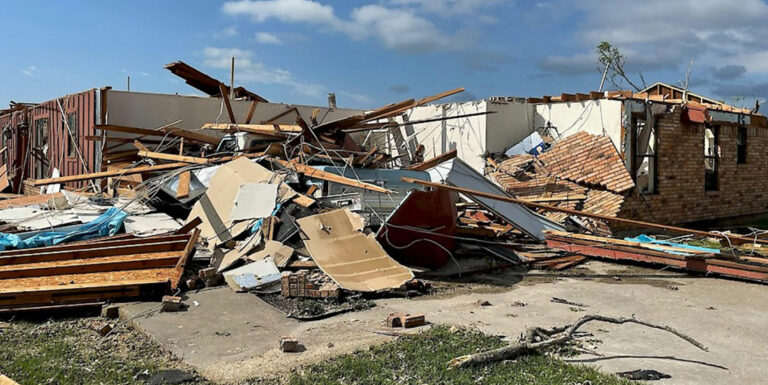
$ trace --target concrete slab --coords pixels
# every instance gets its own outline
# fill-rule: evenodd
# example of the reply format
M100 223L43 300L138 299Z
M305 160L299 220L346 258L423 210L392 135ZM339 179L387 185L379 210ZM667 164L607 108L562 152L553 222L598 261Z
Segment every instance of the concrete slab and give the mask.
M153 304L138 304L122 308L123 317L135 317L133 323L212 380L223 383L237 383L248 378L286 373L293 367L317 362L392 339L373 332L387 329L384 324L386 316L393 312L426 313L427 321L476 327L484 332L514 339L527 327L561 324L591 313L619 316L635 315L642 319L667 325L687 333L710 348L710 352L703 352L667 333L634 325L621 326L596 324L586 327L599 341L591 347L602 356L582 356L571 361L596 365L606 372L653 369L672 375L672 379L656 382L660 384L718 384L723 383L762 384L768 375L768 369L760 358L768 354L764 321L768 305L768 286L720 279L682 277L649 269L633 270L642 277L623 276L618 265L589 262L586 266L592 278L526 278L512 287L474 287L470 284L459 290L416 299L379 299L375 308L362 312L350 313L324 320L302 323L290 319L253 295L233 293L227 287L191 293L186 301L191 306L187 312L154 314L149 317L135 316L150 309ZM300 353L280 353L277 340L283 335L294 335L307 349ZM588 305L582 308L551 302L552 296ZM491 306L477 307L477 300L489 301ZM499 281L512 277L496 276ZM523 301L527 306L514 306Z

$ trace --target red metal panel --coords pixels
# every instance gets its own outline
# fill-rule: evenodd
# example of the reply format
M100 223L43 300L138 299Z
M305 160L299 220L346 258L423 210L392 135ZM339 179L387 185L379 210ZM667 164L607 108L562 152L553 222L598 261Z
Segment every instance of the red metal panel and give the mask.
M35 175L37 160L30 162L26 175L35 178L44 178L49 177L54 168L58 168L62 176L81 174L95 169L95 146L93 142L83 139L89 135L93 135L94 131L96 104L96 89L89 90L55 99L42 103L32 109L32 119L30 123L30 143L37 143L34 120L48 118L48 143L49 147L46 155L50 164L47 175ZM69 149L70 139L64 121L73 112L76 117L76 124L72 129L77 132L78 140L81 156L75 151L70 154ZM81 181L68 184L72 187L78 188L85 187L87 182Z

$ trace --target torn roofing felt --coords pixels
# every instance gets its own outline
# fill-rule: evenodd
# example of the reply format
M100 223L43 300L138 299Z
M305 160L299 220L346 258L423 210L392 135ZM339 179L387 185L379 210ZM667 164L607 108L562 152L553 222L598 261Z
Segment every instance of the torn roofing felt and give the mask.
M318 267L344 289L355 291L370 292L397 288L415 277L411 270L392 259L372 235L362 234L363 218L345 208L298 219L297 222L301 230L306 236L305 245Z
M481 197L470 196L471 199L490 211L502 218L508 223L524 233L540 241L545 241L544 231L549 230L565 231L563 226L518 204ZM503 189L487 179L458 158L453 160L451 170L446 178L446 183L454 186L486 193L504 196L509 196Z

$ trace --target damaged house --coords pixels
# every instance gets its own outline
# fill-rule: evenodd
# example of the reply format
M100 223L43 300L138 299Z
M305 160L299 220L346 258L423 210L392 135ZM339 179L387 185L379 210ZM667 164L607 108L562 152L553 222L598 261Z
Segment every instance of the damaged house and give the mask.
M165 67L190 85L209 96L205 97L122 91L107 87L87 90L39 103L13 103L8 109L0 110L0 127L2 131L2 163L6 168L13 192L22 192L22 181L105 171L119 169L140 158L133 142L138 135L145 144L157 145L182 140L189 146L207 146L209 153L216 151L220 141L225 135L224 130L201 130L204 124L213 122L212 117L218 117L214 123L226 123L236 119L245 124L295 124L298 115L309 121L334 120L362 113L358 110L271 103L262 97L241 87L232 88L233 97L229 97L230 87L182 62L174 62ZM64 185L70 188L83 188L90 182L74 181ZM249 133L250 138L263 139L265 134ZM135 178L127 178L125 187L140 180Z
M532 98L493 98L474 102L424 106L414 109L404 122L434 115L457 116L480 112L486 114L420 125L418 131L409 130L407 124L391 136L405 138L401 144L391 150L410 154L418 142L427 158L454 149L458 156L478 171L484 171L509 192L518 197L610 216L667 224L700 222L768 212L768 197L758 181L766 178L765 155L768 146L768 124L765 116L749 109L738 108L658 82L642 92L618 91L565 94ZM600 233L609 232L605 224L580 223ZM566 214L550 212L549 216L564 220Z

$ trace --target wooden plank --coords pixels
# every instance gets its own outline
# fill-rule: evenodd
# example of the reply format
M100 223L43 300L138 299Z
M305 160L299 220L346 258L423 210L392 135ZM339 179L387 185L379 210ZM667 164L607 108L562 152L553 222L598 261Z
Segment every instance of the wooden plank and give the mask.
M190 221L189 221L183 226L179 229L175 231L175 234L186 234L193 230L194 229L202 223L202 219L198 217L195 217L195 218Z
M0 167L0 191L3 191L10 186L9 180L8 177L7 166L8 165L4 164Z
M41 179L31 180L33 186L38 187L53 184L73 182L79 181L128 175L159 171L169 170L186 166L189 164L187 163L170 163L161 165L136 167L128 169L124 169L76 175L54 178Z
M189 197L190 191L191 171L185 171L179 175L179 180L177 190L176 199L183 199Z
M286 133L299 133L303 130L299 125L291 124L240 124L218 123L205 123L202 128L206 129L233 132L243 131L257 134L272 135Z
M142 142L137 139L133 141L134 146L140 151L149 152L149 150Z
M236 124L236 119L230 102L229 95L229 91L224 83L219 83L219 87L221 95L227 111L231 123Z
M768 240L764 239L757 239L730 234L724 234L697 230L641 221L590 213L582 211L563 208L536 203L513 198L508 196L504 196L467 189L405 177L401 177L402 181L430 187L444 189L461 193L467 195L476 196L523 205L532 208L564 213L577 216L591 218L599 219L612 222L628 224L642 228L651 228L683 234L692 234L723 239L728 239L733 243L750 243L755 242L763 244L768 244Z
M17 198L13 198L0 201L0 209L7 209L5 208L24 206L39 204L45 204L51 200L62 196L64 195L60 192L56 193L50 194L44 194L28 196L22 196Z
M96 307L101 307L107 302L103 301L89 301L85 302L75 303L57 305L39 306L41 305L25 306L19 306L0 308L0 315L24 312L32 312L44 310L47 311L55 311L72 309L76 309Z
M33 263L61 261L123 255L151 253L156 252L170 252L182 250L187 243L187 239L176 239L168 241L162 240L152 242L142 243L136 239L131 240L122 240L118 243L113 245L95 244L87 244L77 245L69 249L58 246L52 246L53 250L44 250L50 248L40 248L28 253L23 253L0 257L0 266L4 266Z
M410 165L405 168L407 170L424 171L446 161L453 159L457 156L457 150L452 150L429 159L422 162Z
M293 161L289 162L279 159L273 159L277 162L285 167L290 168L308 177L327 181L371 191L387 194L395 193L394 191L374 185L368 183L362 182L324 171L305 165L294 162Z
M569 195L563 195L548 197L526 198L521 199L530 202L553 202L566 201L583 200L588 197L584 194L573 194Z
M292 201L305 208L312 206L315 202L315 200L306 195L300 194L297 195L297 196L292 199Z
M250 124L251 121L255 112L256 108L258 104L258 100L253 100L253 101L250 107L246 118L244 123L246 124Z
M199 237L201 231L199 228L195 228L192 232L190 237L182 253L180 258L174 268L173 275L170 277L171 289L176 290L181 282L184 271L192 255L195 251L195 245Z
M210 163L210 160L206 158L195 157L189 156L183 156L172 154L161 153L157 152L143 151L139 151L138 154L139 156L144 157L155 159L195 164L206 164Z
M46 263L33 263L13 266L13 270L0 265L0 279L11 279L20 278L92 273L161 268L174 267L182 254L178 252L150 253L130 255L126 258L104 257L82 260L75 264L62 265L58 262Z

